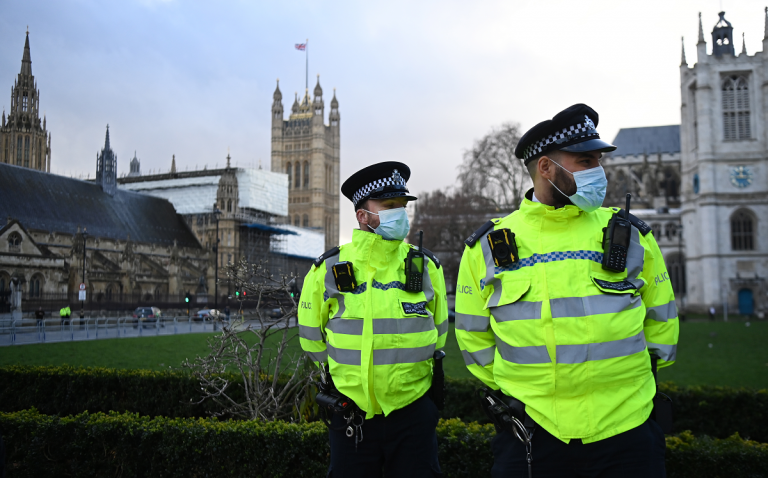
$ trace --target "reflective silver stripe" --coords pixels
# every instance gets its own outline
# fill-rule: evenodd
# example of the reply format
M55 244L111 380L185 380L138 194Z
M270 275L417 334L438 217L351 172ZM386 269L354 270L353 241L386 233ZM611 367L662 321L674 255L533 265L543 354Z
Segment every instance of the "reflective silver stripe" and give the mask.
M524 346L520 347L512 346L501 340L497 337L496 341L500 356L506 361L518 364L533 364L552 363L545 345L537 346Z
M660 359L670 362L676 360L676 353L677 345L657 344L648 342L647 346L650 352L658 355Z
M435 344L430 344L426 346L413 348L406 348L384 349L373 350L373 365L387 365L396 364L415 363L425 361L433 357L435 348Z
M496 346L491 346L491 347L473 352L469 352L465 350L462 350L462 354L466 365L476 364L483 367L489 364L494 361L495 356Z
M556 363L571 364L583 363L589 361L610 359L632 355L646 350L644 335L642 331L636 335L618 340L598 343L571 345L556 345Z
M402 334L423 332L432 330L435 328L433 319L430 317L410 317L406 318L377 318L373 319L373 334Z
M436 328L438 332L438 336L440 336L448 332L449 326L449 322L446 318L442 323L436 325Z
M492 315L497 322L501 322L517 320L522 320L541 319L541 314L542 302L532 302L520 301L496 307L491 310Z
M427 303L432 302L435 296L434 287L431 281L431 276L430 278L429 271L428 263L429 262L425 261L425 266L423 271L422 288L425 295L425 299Z
M340 364L361 366L361 351L359 350L344 349L336 348L328 344L327 347L329 356L335 361Z
M327 362L327 355L328 357L327 351L324 351L320 352L306 352L306 353L311 359L311 360L324 363Z
M336 333L350 335L362 335L363 331L363 319L356 319L334 318L329 320L326 329Z
M634 296L628 294L604 294L581 297L571 297L555 299L550 300L551 313L553 318L574 317L583 317L601 314L616 313L635 308L641 306L641 296Z
M660 322L666 322L677 317L677 311L676 304L674 300L660 306L648 307L646 310L646 319L649 319Z
M644 263L644 247L640 244L639 233L638 229L633 226L631 229L630 245L627 254L626 266L628 279L634 279L638 277L642 271Z
M315 341L322 341L323 339L322 333L320 327L314 327L299 325L299 336L305 339Z
M468 314L456 313L455 329L470 332L487 332L490 325L490 317Z
M344 299L344 295L337 289L332 269L333 265L338 262L340 254L333 255L325 260L326 271L325 280L325 287L330 299L331 298L336 298L338 303L338 310L334 317L338 317L342 316L345 310Z
M495 265L487 238L486 237L478 238L480 243L486 267L486 274L483 281L484 287L493 286L495 290L489 299L488 304L489 307L494 307L498 305L503 290L501 281L495 277Z

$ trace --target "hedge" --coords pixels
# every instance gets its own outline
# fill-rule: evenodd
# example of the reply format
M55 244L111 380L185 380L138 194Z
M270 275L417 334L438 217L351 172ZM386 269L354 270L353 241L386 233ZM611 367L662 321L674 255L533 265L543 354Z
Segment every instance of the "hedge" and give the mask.
M87 410L91 412L134 412L142 415L187 418L207 417L214 407L211 402L195 405L190 404L190 399L199 397L199 385L191 376L182 372L161 372L97 368L55 367L7 366L0 369L0 411L12 412L34 407L46 414L63 416L77 414ZM737 432L744 437L761 442L768 442L768 390L709 386L699 387L678 387L671 383L662 383L659 389L671 397L675 404L675 434L690 429L694 434L725 438ZM444 418L460 418L466 422L488 423L475 395L479 382L473 379L446 379L446 406L442 413Z
M45 415L33 409L12 413L0 412L0 423L7 450L6 471L13 477L65 476L80 477L106 476L137 477L324 477L330 459L326 428L320 423L289 424L284 422L220 421L213 419L150 418L128 413L83 413L76 416L60 417ZM763 477L768 467L768 445L745 440L736 435L726 439L695 437L688 431L677 436L667 437L667 468L669 477ZM446 477L489 476L492 459L489 441L494 433L491 425L465 424L458 419L440 420L437 431L441 466Z

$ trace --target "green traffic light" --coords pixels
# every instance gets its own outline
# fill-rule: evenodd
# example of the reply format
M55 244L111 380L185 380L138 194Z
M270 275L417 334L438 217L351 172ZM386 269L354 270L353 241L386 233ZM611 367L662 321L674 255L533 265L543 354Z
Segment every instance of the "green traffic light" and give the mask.
M240 294L240 292L238 291L236 291L236 296L239 296Z

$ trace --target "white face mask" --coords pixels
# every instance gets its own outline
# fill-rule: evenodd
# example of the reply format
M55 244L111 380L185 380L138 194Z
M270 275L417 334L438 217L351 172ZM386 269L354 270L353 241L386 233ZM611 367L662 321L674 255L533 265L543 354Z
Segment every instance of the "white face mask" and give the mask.
M408 234L410 228L407 214L404 207L384 210L377 214L364 209L363 210L371 214L379 216L380 220L380 226L374 229L369 225L367 226L377 234L388 240L403 240Z

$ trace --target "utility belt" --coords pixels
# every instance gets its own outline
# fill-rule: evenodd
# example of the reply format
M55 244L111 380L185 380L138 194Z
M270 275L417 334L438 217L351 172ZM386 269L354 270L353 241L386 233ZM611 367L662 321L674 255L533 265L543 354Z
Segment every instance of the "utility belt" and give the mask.
M489 419L493 422L497 432L507 431L520 440L526 448L526 456L528 467L528 477L532 478L532 439L536 428L536 424L525 411L525 404L517 399L492 390L485 387L480 390L482 407Z
M328 369L328 364L321 365L321 380L318 384L319 391L315 398L316 402L323 414L323 422L331 429L338 430L345 429L345 435L351 439L354 435L356 448L358 443L363 441L362 427L365 421L366 413L357 406L354 401L344 395L336 388ZM439 410L444 409L445 399L445 382L442 362L445 356L445 351L438 350L433 353L434 365L432 383L427 394ZM333 427L331 421L332 415L340 415L345 421L345 425L339 428Z

